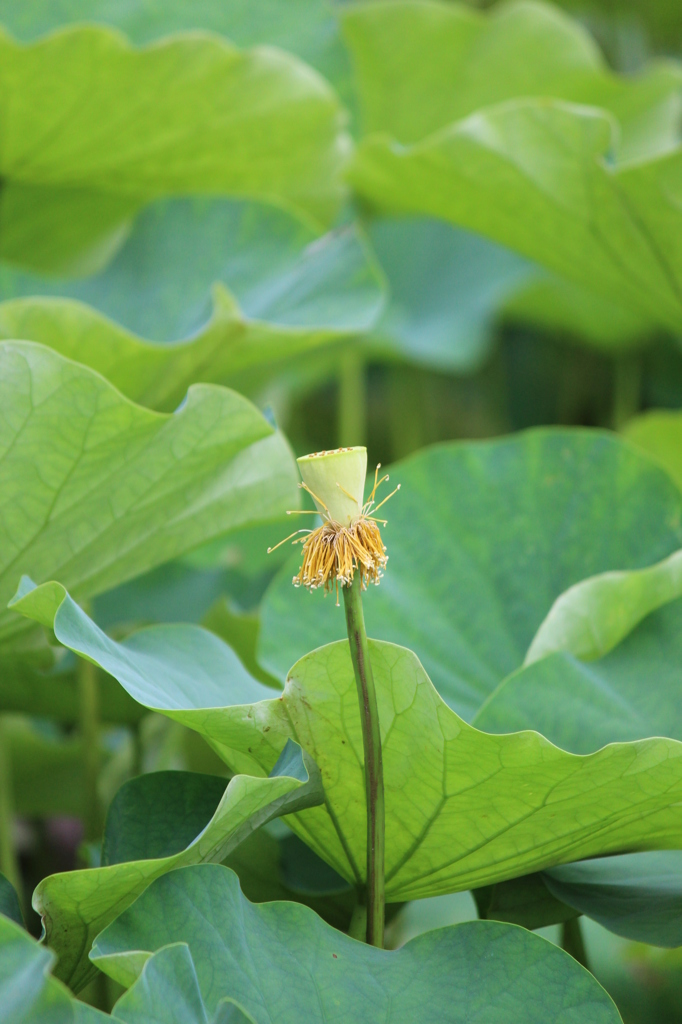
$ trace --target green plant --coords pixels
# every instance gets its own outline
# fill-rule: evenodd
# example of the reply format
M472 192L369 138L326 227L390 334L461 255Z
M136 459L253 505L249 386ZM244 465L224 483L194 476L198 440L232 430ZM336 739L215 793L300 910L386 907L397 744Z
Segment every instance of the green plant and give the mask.
M592 955L591 930L659 948L682 946L682 718L679 699L682 522L680 412L643 411L666 384L671 405L682 405L680 196L680 62L654 59L627 77L609 68L589 32L550 5L514 0L485 13L437 0L385 0L332 7L319 0L111 5L103 0L8 5L2 1L0 258L0 1020L17 1024L83 1022L262 1024L310 1021L611 1024L636 1018ZM469 919L402 941L410 912L469 892ZM475 441L522 423L514 410L555 386L562 399L538 429ZM392 459L389 506L366 475L366 448ZM530 337L538 377L513 367ZM295 517L294 551L279 544ZM571 373L550 369L558 351ZM553 926L557 943L534 933Z

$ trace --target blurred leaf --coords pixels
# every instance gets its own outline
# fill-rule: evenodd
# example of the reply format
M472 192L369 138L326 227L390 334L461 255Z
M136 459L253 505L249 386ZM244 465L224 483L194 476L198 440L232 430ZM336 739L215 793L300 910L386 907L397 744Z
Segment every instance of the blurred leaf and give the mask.
M441 217L503 243L563 275L547 279L534 275L530 284L508 302L511 318L573 335L599 347L619 347L642 343L661 322L678 327L682 319L675 269L666 267L666 248L680 260L675 229L655 240L665 222L653 223L659 203L668 203L674 217L677 164L660 184L660 196L652 194L657 185L648 181L645 212L635 209L640 197L603 199L598 190L620 189L630 178L602 173L590 167L590 145L599 149L597 122L562 122L560 105L547 113L545 97L605 108L620 122L616 132L605 122L601 130L620 161L665 155L680 142L679 101L682 67L671 63L654 64L638 77L613 75L586 29L550 5L525 2L500 3L485 15L455 3L391 1L349 5L342 14L343 29L353 56L365 132L370 136L361 147L352 178L361 192L382 210ZM592 234L590 206L612 205ZM542 104L507 104L526 97L543 97ZM652 301L650 276L666 299ZM638 294L632 291L630 277L640 277ZM621 239L612 241L620 223ZM559 226L563 215L570 230Z
M475 893L480 913L484 918L515 923L533 929L560 922L581 914L588 916L610 931L637 942L666 947L682 946L682 851L668 850L604 857L551 868L542 872L503 882Z
M0 304L0 337L37 341L100 372L130 399L166 412L175 408L192 382L229 383L257 370L265 377L272 376L284 361L371 328L383 305L383 279L367 247L352 226L315 241L313 233L282 212L257 205L220 200L204 201L177 200L152 206L142 214L118 256L102 274L79 281L56 281L5 268L0 269L0 294L6 297L37 295Z
M588 32L552 7L528 2L501 4L486 16L454 4L392 1L354 5L343 13L344 30L353 54L368 137L360 146L350 177L363 195L383 210L440 217L506 245L588 290L572 317L568 297L550 316L586 326L589 335L610 341L617 324L605 328L599 297L626 307L619 326L627 342L633 331L657 322L678 328L682 320L678 274L681 257L676 196L680 190L679 107L682 67L672 63L657 63L636 79L611 74ZM542 290L532 300L536 315L549 316ZM602 113L567 104L603 107Z
M652 457L664 467L678 486L682 490L682 414L674 411L651 411L635 418L628 423L623 432L626 438L634 445Z
M77 723L81 714L79 685L72 667L67 670L57 667L47 672L33 666L25 656L0 655L0 711L18 712L51 719L66 724ZM104 722L133 723L138 721L143 713L139 707L115 681L103 675L98 681L99 719Z
M371 137L359 147L350 178L363 196L387 211L435 216L480 233L532 259L559 274L676 331L682 323L679 277L682 263L681 225L682 151L676 147L650 157L614 165L610 155L616 136L616 125L607 113L544 99L514 101L478 112L411 147L403 147L382 136Z
M258 519L268 519L296 504L295 471L287 445L251 404L231 391L204 385L192 387L182 407L172 417L150 412L129 402L99 375L34 343L0 343L0 485L4 529L0 536L0 607L6 604L24 570L40 579L59 574L83 597L98 593L233 528ZM6 640L26 626L11 611L0 612L0 635Z
M539 94L564 97L583 79L605 69L591 36L555 8L535 3L500 4L491 15L483 15L460 4L401 0L385 0L381 3L359 3L344 11L342 19L343 32L353 58L365 134L384 132L403 143L414 143L478 109L512 98Z
M83 814L86 800L86 791L83 772L84 756L80 738L66 737L55 728L42 728L40 724L19 716L6 716L4 729L8 739L13 785L13 802L16 813L25 816L68 816L79 817Z
M225 599L220 599L203 619L203 625L223 639L235 652L244 666L252 677L267 685L279 689L280 681L261 668L256 658L256 649L260 626L260 619L257 613L245 613L234 610Z
M241 195L276 203L320 226L334 219L342 193L340 173L347 148L340 105L327 83L310 68L282 52L267 48L241 52L221 37L197 33L165 40L146 48L134 48L122 35L106 27L70 27L24 47L5 35L0 38L4 83L0 106L3 111L4 139L0 168L5 182L0 213L3 223L1 252L4 258L41 270L82 272L102 264L102 247L110 257L112 232L120 237L120 224L146 202L160 195L196 193Z
M128 1006L140 1007L148 993L158 992L153 1005L169 1005L170 980L188 979L182 994L201 995L209 1019L226 995L262 1020L276 1020L282 1024L339 1017L363 1024L380 1020L393 1024L421 1024L425 1019L452 1022L479 1016L491 1024L529 1024L551 1020L561 1024L590 1020L590 1024L617 1024L620 1018L610 999L594 979L562 950L524 930L492 922L476 922L436 931L412 941L398 951L380 951L335 932L306 908L292 904L250 905L240 892L236 876L218 865L183 870L156 882L141 899L98 938L92 956L97 965L126 985L140 978L117 1005L126 1008L122 1018L135 1024L143 1018L126 1015Z
M613 649L650 613L682 595L682 550L654 565L640 570L607 572L590 578L574 585L557 598L535 635L524 660L524 667L553 653L564 651L584 661L596 660Z
M402 489L385 508L389 524L383 532L389 556L385 578L364 599L369 634L413 648L444 699L461 716L469 719L500 681L521 665L533 637L554 602L568 587L590 575L615 569L638 569L670 554L682 545L682 500L667 476L614 435L595 431L540 430L489 442L447 444L424 450L392 468L390 488L400 481ZM283 681L291 664L317 646L346 635L343 610L317 592L312 594L290 586L300 558L294 554L267 592L262 608L259 659L266 669Z
M636 312L618 302L612 302L573 282L549 274L535 279L519 290L505 303L503 313L505 318L515 323L527 324L547 332L575 338L607 353L640 346L652 340L657 326L650 316Z
M224 780L188 773L160 773L131 780L119 794L107 823L102 867L52 875L42 880L35 891L32 903L43 919L48 943L59 954L56 974L78 992L95 972L86 956L96 935L139 896L152 880L183 865L223 860L244 838L272 818L323 801L323 789L316 767L294 742L287 744L268 779L235 775L225 789ZM223 793L212 813L209 808L219 786ZM116 830L124 831L119 843ZM180 825L175 833L173 826L179 819ZM199 828L190 836L194 825Z
M610 30L615 37L624 37L624 42L627 46L628 37L639 30L652 39L663 52L672 53L682 45L682 11L677 4L671 4L669 0L649 0L645 6L637 0L620 0L614 5L612 0L562 0L562 7L570 10L574 10L590 24L607 32Z
M610 746L582 759L556 748L536 732L493 737L468 726L440 699L415 655L403 647L372 640L371 655L381 719L386 791L386 895L390 903L490 884L551 865L629 848L667 848L679 842L682 826L682 744L664 738ZM202 733L234 772L269 772L288 739L295 739L318 763L325 783L325 806L301 812L291 819L292 829L345 879L363 884L366 831L361 729L355 682L347 640L323 647L306 656L291 670L283 696L268 701L260 684L227 675L226 667L235 656L215 636L192 626L152 627L114 645L56 583L24 593L17 606L25 615L52 616L56 637L65 645L111 672L135 699Z
M0 1004L3 1024L85 1024L104 1024L112 1019L90 1006L75 1000L65 987L49 975L49 969L54 961L53 955L43 946L38 944L22 927L0 915Z
M93 617L105 630L128 631L133 625L160 622L201 621L226 588L227 571L220 567L198 569L179 560L162 565L111 590L97 596L93 603Z
M679 91L682 84L682 68L670 62L651 65L641 76L621 77L611 73L588 31L552 5L523 0L498 4L490 13L481 14L459 4L413 0L384 0L380 3L360 3L347 7L342 15L343 31L352 54L366 133L384 133L403 143L415 143L476 111L515 99L539 96L604 107L619 119L624 132L615 142L621 158L631 158L651 149L665 149L679 141Z
M682 945L682 850L666 850L601 858L553 868L542 873L545 884L554 896L597 921L607 929L632 940L658 946L677 947Z
M0 915L3 915L21 926L24 926L23 916L17 893L13 886L4 874L0 873Z
M229 4L216 0L194 0L191 5L182 0L166 0L162 5L155 0L137 0L131 4L108 0L34 0L28 5L17 5L11 0L0 0L0 20L19 39L28 40L65 25L92 22L113 26L123 31L136 44L144 44L171 33L202 29L224 35L241 47L269 44L293 53L312 65L335 84L349 74L346 53L338 38L332 4L321 0L289 0L285 5L277 0L232 0Z
M502 304L519 284L536 275L534 268L514 254L481 238L437 221L410 218L374 220L368 228L369 236L388 280L390 295L386 308L368 339L370 345L378 345L421 365L462 373L476 371L491 351L495 319Z
M569 920L578 916L580 912L562 902L551 893L544 881L545 873L537 873L506 881L473 891L480 918L517 924L532 930Z

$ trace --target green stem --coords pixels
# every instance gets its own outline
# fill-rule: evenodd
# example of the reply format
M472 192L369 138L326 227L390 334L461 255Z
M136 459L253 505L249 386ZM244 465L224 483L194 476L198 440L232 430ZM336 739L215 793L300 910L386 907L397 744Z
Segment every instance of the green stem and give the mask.
M143 773L143 766L144 754L140 723L140 721L133 723L131 728L132 736L132 752L131 777L137 777Z
M362 725L367 816L367 919L366 942L383 948L384 940L385 880L384 875L385 843L385 810L381 739L377 703L361 598L361 573L356 571L352 584L343 587L346 621L352 661L357 685Z
M367 908L360 896L353 910L348 930L348 935L360 941L366 941L367 929Z
M100 766L99 727L99 691L95 665L84 659L79 663L80 726L83 749L84 791L83 823L86 842L100 839L101 829L100 810L98 792L98 781Z
M365 444L367 430L366 415L366 390L364 358L360 352L352 348L347 348L342 354L340 360L338 410L338 446L352 446Z
M19 868L13 837L14 808L11 763L9 744L9 735L2 716L0 716L0 869L17 891L20 901L22 901L23 893Z
M574 958L579 963L589 970L588 960L579 917L575 917L566 921L562 925L562 948Z
M612 425L614 430L621 430L629 420L633 418L639 411L641 402L641 360L637 355L627 354L616 358L614 366L612 412Z
M419 373L413 368L400 365L387 368L389 395L389 424L391 435L391 457L394 462L422 447L425 442L425 427L424 418L425 406L421 389L422 381Z

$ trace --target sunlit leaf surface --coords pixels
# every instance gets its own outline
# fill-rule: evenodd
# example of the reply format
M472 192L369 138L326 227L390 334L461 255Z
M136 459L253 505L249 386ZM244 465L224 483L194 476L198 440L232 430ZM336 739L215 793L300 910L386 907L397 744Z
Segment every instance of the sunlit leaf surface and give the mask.
M470 727L441 700L413 652L375 640L370 646L381 720L386 794L386 880L388 901L425 897L489 884L552 865L625 849L682 848L682 743L664 738L612 745L584 758L560 750L536 733L489 735ZM364 877L366 828L361 732L356 687L347 641L329 645L307 655L290 672L284 694L278 699L263 699L268 689L234 670L235 655L215 637L195 626L151 627L116 645L99 630L57 583L32 590L25 580L14 607L52 626L60 642L104 667L139 701L199 731L235 772L269 772L288 739L297 741L319 764L326 795L326 806L302 812L291 821L296 832L344 878L362 883Z
M0 343L0 605L6 605L24 571L41 580L59 575L81 596L90 596L140 573L239 525L277 515L296 502L295 470L288 446L249 402L229 390L207 385L193 386L181 408L173 415L156 414L130 402L98 374L39 345L21 342ZM7 640L23 627L21 619L6 610L0 612L0 637Z

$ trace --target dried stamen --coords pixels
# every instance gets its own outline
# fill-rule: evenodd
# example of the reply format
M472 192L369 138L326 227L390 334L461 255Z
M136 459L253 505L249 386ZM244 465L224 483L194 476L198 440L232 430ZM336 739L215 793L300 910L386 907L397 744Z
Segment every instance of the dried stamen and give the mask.
M294 544L302 543L302 566L293 580L295 586L304 586L311 590L322 587L326 593L335 588L338 602L338 587L349 585L359 571L363 590L371 583L379 584L388 559L378 524L386 525L386 520L376 518L374 514L400 489L400 485L374 508L378 486L389 479L387 474L379 480L378 473L380 467L378 463L375 472L374 485L369 497L362 507L354 494L339 482L335 482L335 493L341 492L356 505L357 515L352 515L347 504L343 512L348 516L343 523L332 517L330 508L335 502L332 491L333 479L326 481L327 504L304 482L299 485L312 496L318 507L317 513L302 509L300 514L322 514L323 524L313 530L299 530L267 551L273 551L282 544L295 537ZM356 449L342 450L332 453L319 453L305 458L322 458L328 454L336 456L344 452L355 453ZM363 473L358 482L360 499L362 491ZM289 510L288 515L298 513ZM296 535L306 534L305 538Z

